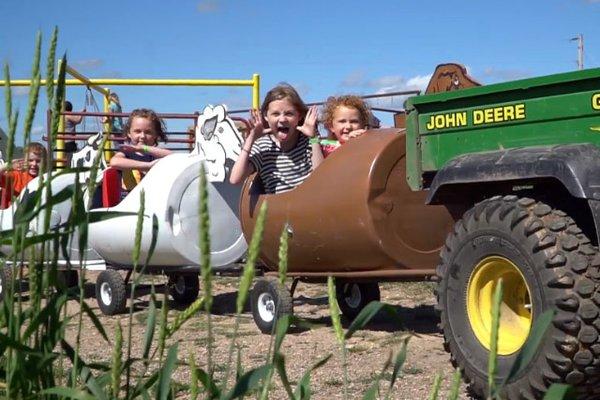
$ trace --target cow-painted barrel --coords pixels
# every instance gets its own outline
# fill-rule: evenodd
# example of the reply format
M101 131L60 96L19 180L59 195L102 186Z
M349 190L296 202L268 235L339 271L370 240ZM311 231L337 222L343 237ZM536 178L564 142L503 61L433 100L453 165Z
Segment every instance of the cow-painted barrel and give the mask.
M411 191L406 182L405 157L405 134L397 129L384 129L368 132L344 145L327 158L301 185L290 191L278 194L263 194L260 179L253 175L245 182L240 199L240 217L244 234L249 242L262 203L267 202L267 214L260 256L269 270L277 270L279 239L284 228L288 236L288 269L291 275L310 277L327 275L372 278L409 279L433 274L439 257L439 251L454 221L446 207L425 205L425 193Z
M197 155L174 154L160 160L148 173L142 181L115 207L91 210L100 213L108 211L130 213L91 224L89 238L94 249L109 263L120 265L131 265L133 261L131 253L137 223L141 192L145 191L145 207L140 254L140 262L144 262L148 256L152 245L153 216L156 217L157 228L155 249L149 262L150 266L174 267L199 265L201 256L199 236L199 188L200 164L205 160ZM247 249L237 215L237 205L241 188L222 182L208 182L207 187L210 216L211 259L213 268L225 267L241 258Z

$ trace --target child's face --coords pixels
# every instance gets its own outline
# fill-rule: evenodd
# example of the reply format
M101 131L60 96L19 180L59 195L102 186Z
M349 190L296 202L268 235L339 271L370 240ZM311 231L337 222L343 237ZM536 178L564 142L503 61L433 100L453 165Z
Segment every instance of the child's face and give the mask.
M34 177L38 176L39 174L40 164L42 160L41 155L38 153L34 152L30 152L28 153L27 162L27 170L28 174Z
M156 144L158 136L157 132L155 132L154 128L150 119L142 117L134 117L131 123L131 126L128 135L130 142L134 145L140 144L141 145L150 145L152 146Z
M364 128L363 123L362 125L360 113L356 108L348 107L342 105L337 107L334 112L332 121L327 128L330 132L334 134L337 139L340 143L345 143L349 138L348 134L353 131Z
M298 111L288 98L283 98L283 99L272 101L269 105L265 117L269 126L272 131L271 134L275 136L278 141L282 143L292 140L297 137L296 127L298 126L300 119L300 114Z

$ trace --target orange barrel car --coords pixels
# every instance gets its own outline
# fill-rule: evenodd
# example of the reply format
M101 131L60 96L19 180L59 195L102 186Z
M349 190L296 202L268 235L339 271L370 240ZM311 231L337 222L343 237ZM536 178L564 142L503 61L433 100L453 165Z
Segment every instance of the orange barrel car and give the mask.
M254 287L251 300L254 319L261 331L271 333L273 325L279 315L291 313L293 292L298 281L319 282L332 275L337 278L337 300L344 315L352 320L369 301L380 300L378 281L397 281L424 280L434 275L441 247L454 221L447 207L425 205L426 192L412 192L406 182L405 157L406 151L404 131L399 129L383 129L370 131L344 145L327 158L303 183L293 190L278 194L264 194L260 180L255 174L246 180L240 200L240 217L244 234L249 242L261 204L266 201L268 207L261 254L266 270L266 277L258 280ZM288 276L295 278L290 291L269 276L277 273L279 242L283 228L288 234Z

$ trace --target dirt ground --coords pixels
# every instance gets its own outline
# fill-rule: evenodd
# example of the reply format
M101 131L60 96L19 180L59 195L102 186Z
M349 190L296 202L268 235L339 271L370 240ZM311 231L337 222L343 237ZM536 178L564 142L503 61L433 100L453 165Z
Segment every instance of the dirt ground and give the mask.
M439 320L434 310L433 283L383 283L381 287L382 301L394 306L401 318L403 326L389 319L387 314L377 315L371 323L347 342L348 353L349 399L361 398L379 373L390 354L398 351L405 336L410 335L407 358L390 398L419 400L428 399L436 373L443 375L439 399L447 398L453 373L448 354L444 351L442 336L438 328ZM334 355L327 363L312 374L311 387L314 399L343 399L343 373L341 353L331 325L325 285L299 283L294 298L294 314L314 325L309 329L293 328L285 338L282 348L285 355L288 375L294 387L309 366L328 354ZM213 354L217 375L224 370L235 324L235 307L238 277L214 277L214 309L211 317L215 341ZM129 315L103 316L98 308L94 295L95 272L88 272L85 289L86 300L100 318L111 340L111 345L106 344L89 319L85 319L82 340L82 356L88 362L110 361L115 325L119 320L126 336ZM237 343L241 349L242 366L246 370L261 365L264 361L269 347L270 337L261 333L254 323L249 306L241 317ZM207 315L199 314L190 319L170 342L179 341L179 361L185 363L192 353L198 365L206 369ZM140 355L148 310L149 280L153 280L158 293L164 291L165 278L151 276L136 293L133 318L133 356ZM287 397L276 374L269 399L282 399ZM179 366L174 375L174 379L184 385L190 382L189 370L184 366ZM384 375L381 387L382 399L387 390L392 372L391 367ZM183 308L169 300L169 319L173 319ZM77 326L71 322L66 338L73 344ZM79 307L75 301L69 303L69 313L75 313ZM469 399L463 383L460 399ZM183 389L177 397L183 399L189 397ZM349 323L342 318L345 329Z

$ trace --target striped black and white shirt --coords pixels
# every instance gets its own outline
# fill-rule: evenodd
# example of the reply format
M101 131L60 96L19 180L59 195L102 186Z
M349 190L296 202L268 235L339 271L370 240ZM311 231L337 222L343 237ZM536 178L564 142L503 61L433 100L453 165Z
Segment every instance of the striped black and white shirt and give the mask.
M304 181L310 174L312 167L312 160L311 162L312 150L308 139L305 135L300 134L295 147L288 151L284 151L275 143L270 134L257 139L252 146L249 159L258 173L264 186L266 193L271 194L288 191L294 188Z

